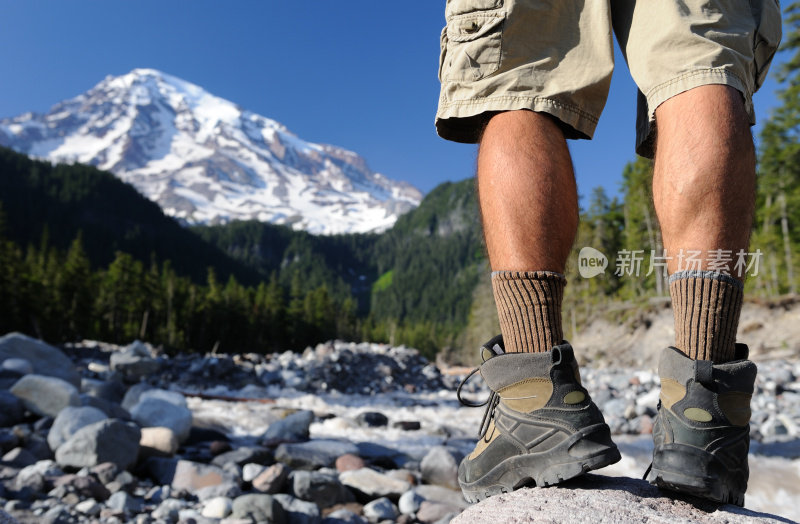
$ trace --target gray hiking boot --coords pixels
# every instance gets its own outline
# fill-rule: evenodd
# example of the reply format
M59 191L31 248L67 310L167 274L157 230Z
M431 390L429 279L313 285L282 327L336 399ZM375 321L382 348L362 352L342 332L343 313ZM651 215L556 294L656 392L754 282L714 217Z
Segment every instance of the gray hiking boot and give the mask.
M501 335L481 347L483 364L472 373L479 371L491 391L476 447L460 464L458 477L465 499L470 502L477 502L495 494L508 492L531 482L538 486L552 485L619 461L620 455L602 415L581 384L578 367L570 344L564 343L545 353L504 353ZM477 406L461 399L460 390L469 375L459 387L459 399L466 405Z
M743 506L749 471L748 467L750 404L757 370L755 364L748 360L748 347L742 344L736 344L736 361L716 365L709 361L693 361L673 347L663 350L660 361L661 393L653 432L654 442L653 462L645 477L653 484L662 488L697 496L721 503L730 503Z

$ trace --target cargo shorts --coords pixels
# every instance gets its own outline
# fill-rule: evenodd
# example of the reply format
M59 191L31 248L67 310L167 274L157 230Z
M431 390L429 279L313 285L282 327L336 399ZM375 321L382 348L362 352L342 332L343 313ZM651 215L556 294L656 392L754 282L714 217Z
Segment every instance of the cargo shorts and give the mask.
M558 120L566 137L591 139L607 98L614 64L613 30L638 89L636 152L652 159L656 108L671 97L698 86L715 84L731 86L742 93L751 124L756 123L751 97L762 84L781 38L781 10L777 0L447 0L445 15L447 23L442 32L439 71L441 91L436 119L437 133L450 141L477 143L488 120L497 112L525 109L550 114Z

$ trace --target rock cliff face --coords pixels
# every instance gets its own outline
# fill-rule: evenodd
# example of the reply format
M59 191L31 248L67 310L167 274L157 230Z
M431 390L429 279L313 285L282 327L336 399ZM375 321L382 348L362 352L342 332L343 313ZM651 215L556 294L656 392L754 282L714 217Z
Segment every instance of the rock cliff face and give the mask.
M455 524L470 524L491 522L497 524L506 523L575 522L598 523L638 522L653 523L784 523L793 521L774 515L760 513L730 505L718 505L690 497L671 498L645 481L621 477L608 477L589 474L556 487L544 488L524 488L509 494L492 497L468 508L451 522Z

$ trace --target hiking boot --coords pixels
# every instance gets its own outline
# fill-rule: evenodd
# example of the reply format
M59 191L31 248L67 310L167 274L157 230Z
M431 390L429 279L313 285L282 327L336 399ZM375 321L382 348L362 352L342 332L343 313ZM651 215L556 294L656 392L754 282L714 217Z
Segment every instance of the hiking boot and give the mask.
M483 364L466 378L458 388L459 401L468 406L487 405L475 449L459 464L458 479L465 499L470 502L477 502L495 494L509 492L525 484L533 483L537 486L552 485L619 461L620 455L602 415L581 384L578 366L569 343L562 343L546 353L503 353L502 336L497 336L481 348ZM461 399L460 391L465 382L478 370L491 390L489 400L483 404L473 404Z
M755 364L748 360L748 347L742 344L736 344L736 360L721 364L714 364L710 361L693 361L673 347L663 350L660 361L661 393L653 433L654 443L653 462L645 477L658 487L708 499L713 501L743 506L749 471L748 465L750 405L757 369Z

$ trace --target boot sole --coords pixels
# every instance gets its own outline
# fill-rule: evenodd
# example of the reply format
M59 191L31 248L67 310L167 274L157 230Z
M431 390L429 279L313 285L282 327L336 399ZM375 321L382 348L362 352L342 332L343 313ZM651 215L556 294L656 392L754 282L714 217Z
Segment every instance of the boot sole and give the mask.
M711 453L693 446L672 443L663 446L654 452L653 465L650 475L650 483L660 488L710 500L714 502L725 504L729 503L742 507L744 503L748 475L745 471L727 466Z
M610 430L605 423L584 428L557 446L546 451L510 457L499 463L482 477L472 482L459 478L459 482L465 499L472 504L494 495L511 492L524 485L532 484L538 487L544 487L560 483L586 473L618 462L621 458L619 451L610 437ZM595 444L601 444L606 447L588 456L576 458L568 451L584 439Z

